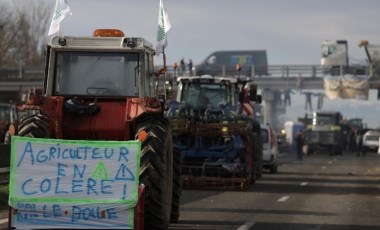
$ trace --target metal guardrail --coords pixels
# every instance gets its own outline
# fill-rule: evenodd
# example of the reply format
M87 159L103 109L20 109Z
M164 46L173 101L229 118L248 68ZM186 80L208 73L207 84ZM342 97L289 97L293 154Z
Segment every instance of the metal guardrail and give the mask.
M268 75L256 75L252 72L250 77L261 77L265 78L280 77L299 77L300 75L303 77L323 77L324 68L326 68L324 66L316 65L268 65L267 68ZM179 75L189 76L190 74L189 70L185 71L183 75L179 70L169 66L168 68L167 66L167 72L170 77L173 76L181 76ZM196 67L195 66L193 72L192 70L192 74L193 76L196 71ZM220 73L224 72L222 67L221 66L221 70ZM254 66L250 69L254 70ZM235 75L238 75L238 72L236 72Z
M10 68L4 67L0 67L0 81L15 81L36 80L42 80L44 72L43 68L39 67L8 67Z
M253 73L249 77L255 81L259 88L264 89L268 88L271 89L280 89L291 88L295 89L297 79L301 76L304 80L304 89L323 89L323 78L325 75L325 66L317 65L269 65L267 67L268 75L264 75L260 76ZM0 68L0 90L8 91L12 89L16 90L20 90L20 87L27 88L34 86L42 87L44 70L41 68L36 67L4 68ZM196 66L193 71L189 72L189 70L182 73L178 68L173 68L173 66L167 66L166 80L173 80L179 76L188 76L195 72ZM360 69L367 74L371 74L373 70L370 66L350 66L349 69ZM380 82L380 78L376 77L371 79L370 84L370 88L377 89ZM343 70L338 67L334 69L339 72ZM238 75L237 71L235 76ZM254 70L254 67L250 68Z
M297 77L300 75L303 77L323 77L324 75L325 66L317 65L268 65L267 68L268 75L264 75L261 77ZM0 67L0 81L4 81L25 80L38 80L43 78L44 70L42 67ZM168 76L177 76L182 75L186 76L190 75L189 69L183 73L179 69L172 66L167 66L167 72ZM358 68L365 69L366 73L371 73L370 66L350 66L353 68ZM254 65L249 69L255 70ZM192 72L196 72L196 65ZM251 76L255 76L255 74L251 72ZM221 66L221 72L222 74L223 67ZM162 66L157 66L156 69Z

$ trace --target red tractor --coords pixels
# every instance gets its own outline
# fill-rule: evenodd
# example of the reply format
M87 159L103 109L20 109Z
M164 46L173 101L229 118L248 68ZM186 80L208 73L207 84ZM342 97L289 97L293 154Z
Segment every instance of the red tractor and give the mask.
M137 201L143 206L143 218L135 223L135 228L156 229L166 229L171 221L177 221L179 216L180 181L180 155L172 148L172 135L171 126L164 116L163 109L164 101L158 97L156 88L157 78L163 71L154 72L153 57L155 53L152 44L140 37L126 37L121 30L100 29L95 31L92 37L82 37L60 36L53 37L51 43L47 46L45 64L44 89L40 91L36 90L32 93L25 108L32 110L34 114L21 120L18 129L18 136L23 136L37 138L50 138L74 140L89 140L118 141L141 140L140 174L139 178L140 184L145 184L145 199Z

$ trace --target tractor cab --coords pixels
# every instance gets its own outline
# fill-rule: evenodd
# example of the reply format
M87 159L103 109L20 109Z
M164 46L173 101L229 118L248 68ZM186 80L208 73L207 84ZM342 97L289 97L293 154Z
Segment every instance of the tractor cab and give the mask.
M152 45L142 38L130 37L125 37L123 33L118 30L96 30L93 37L54 37L47 49L45 80L46 95L51 96L62 96L69 97L71 96L93 98L98 97L140 97L140 98L152 96L154 76L153 69L153 60L154 50ZM119 37L108 37L112 31Z
M153 115L162 112L162 105L156 94L155 86L157 79L153 63L153 56L155 52L151 43L142 38L136 37L126 37L122 31L111 29L99 29L94 32L93 36L85 37L57 36L52 38L51 42L47 47L46 61L44 84L44 90L32 95L28 105L32 108L42 111L51 120L50 130L46 130L51 137L67 139L96 139L127 140L132 137L135 120L145 114Z

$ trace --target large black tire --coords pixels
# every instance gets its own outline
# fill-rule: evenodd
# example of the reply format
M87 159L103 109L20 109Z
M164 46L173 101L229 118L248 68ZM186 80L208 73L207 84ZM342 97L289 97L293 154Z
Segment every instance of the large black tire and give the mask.
M261 128L259 122L255 121L254 120L252 125L253 127L253 132L255 137L254 146L254 162L256 174L256 179L258 179L262 177L263 172L262 157L263 159L262 145Z
M177 223L180 215L179 207L180 207L181 186L181 152L177 149L173 149L173 184L172 197L171 212L171 216L170 221L173 223Z
M50 134L49 135L48 122L48 118L45 116L41 114L34 114L20 120L20 122L17 135L20 136L30 137L37 138L48 138Z
M250 184L252 185L256 183L257 176L257 172L256 168L257 166L256 159L257 145L256 147L257 140L257 136L254 134L252 137L252 152L253 150L252 157L252 164L251 173Z
M278 172L278 166L276 162L275 164L273 164L270 168L270 173L274 174Z
M142 142L140 166L140 183L146 185L144 215L144 229L167 229L170 223L173 179L173 156L171 127L167 121L163 119L151 119L138 125L138 133L143 130L148 134Z

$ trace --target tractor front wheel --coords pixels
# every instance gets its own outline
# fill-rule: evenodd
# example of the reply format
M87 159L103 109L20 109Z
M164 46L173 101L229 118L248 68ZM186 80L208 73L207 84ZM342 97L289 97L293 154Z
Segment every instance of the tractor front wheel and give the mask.
M41 114L34 114L20 120L20 122L17 135L20 136L38 138L48 138L49 136L48 123L48 118L45 116Z
M146 137L142 142L140 165L140 182L146 186L144 215L144 229L167 229L170 223L172 195L173 181L173 158L172 137L171 128L168 122L163 119L151 119L138 125L137 133L144 131L147 133Z

